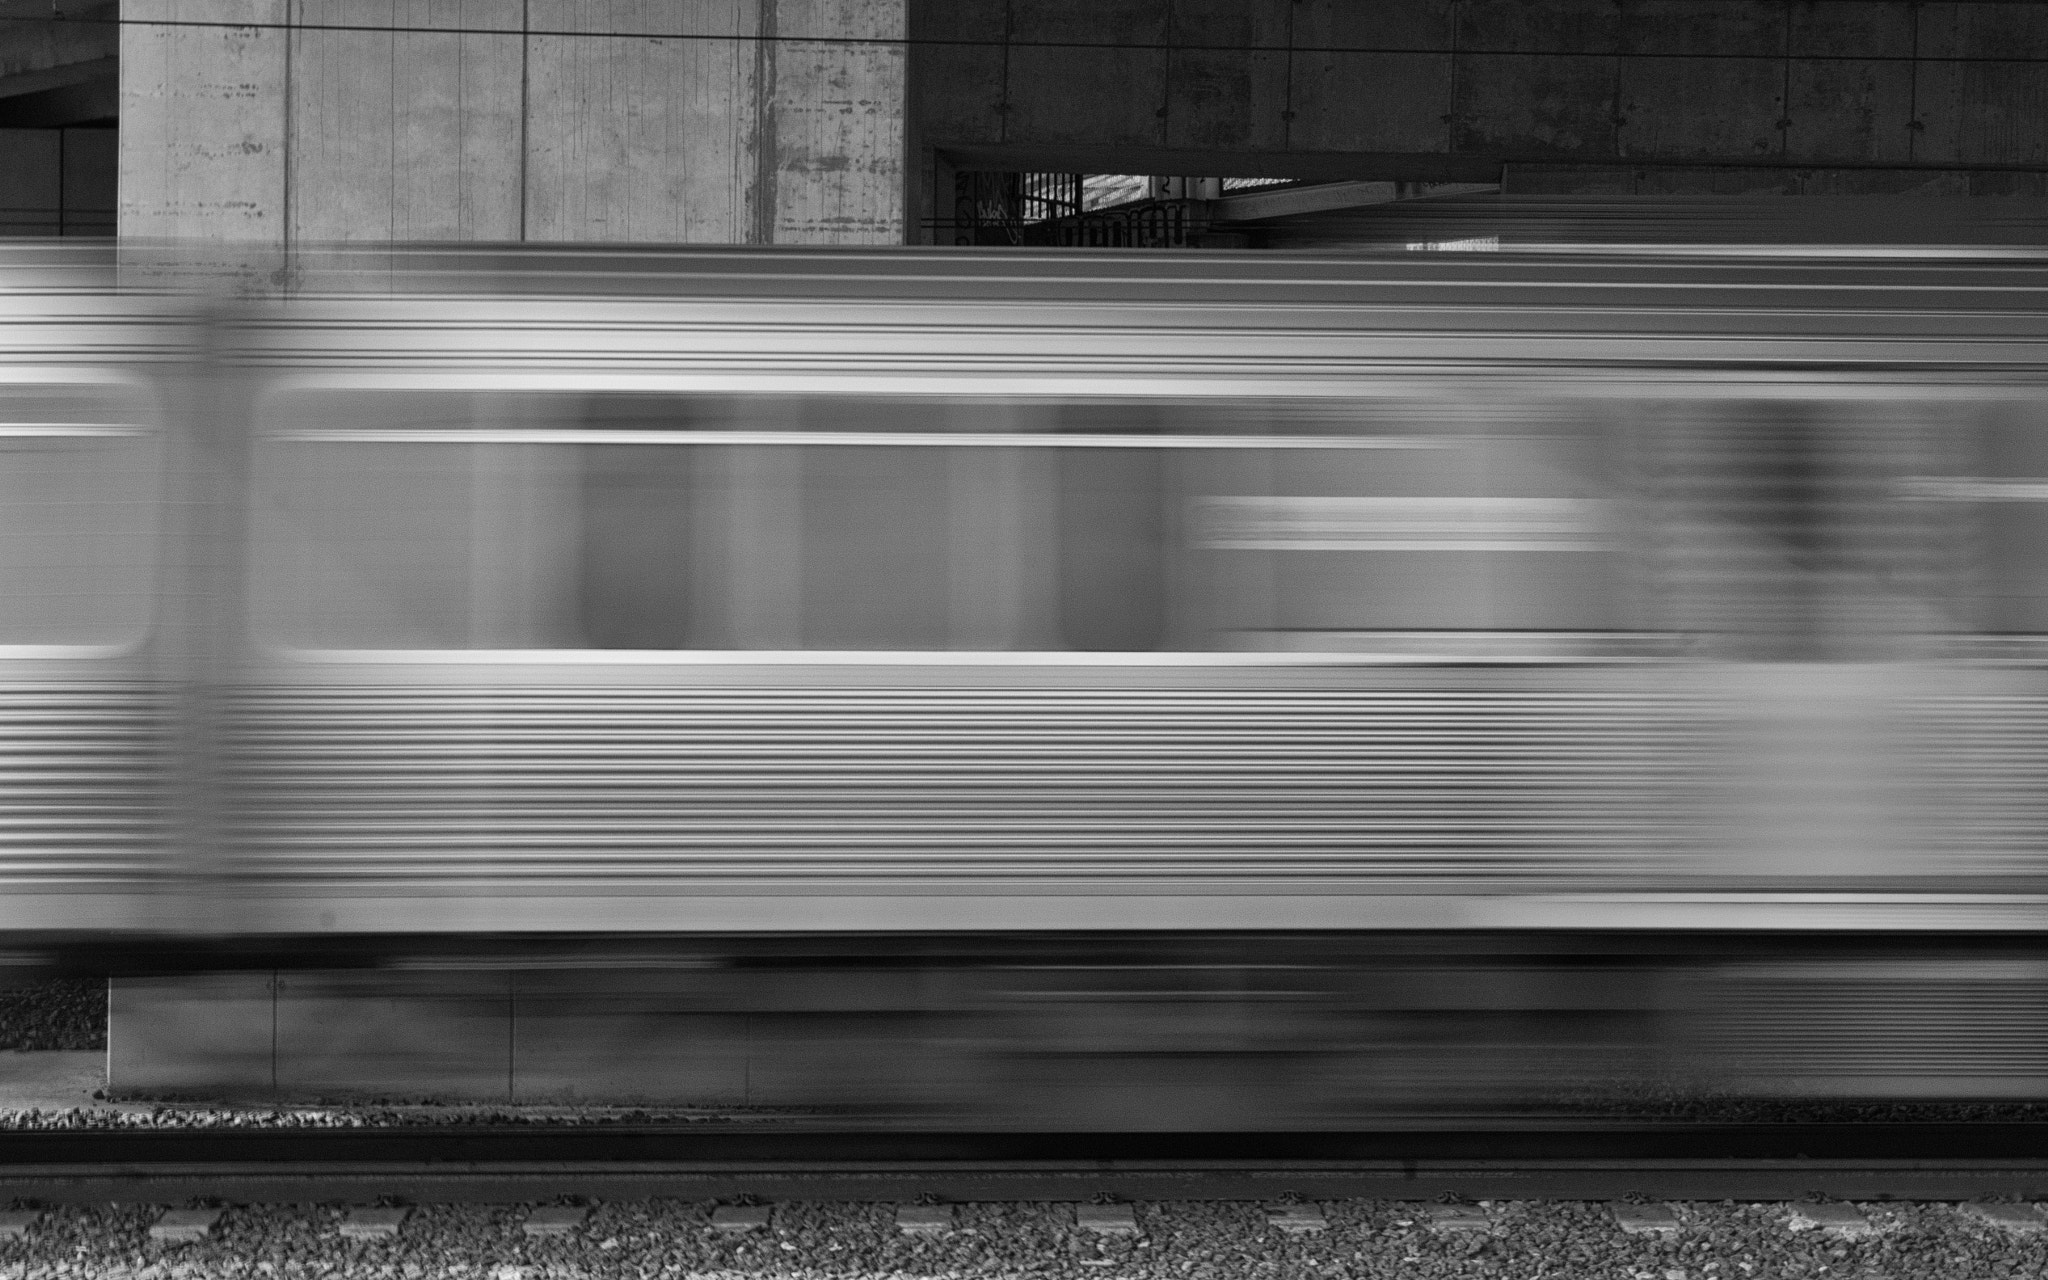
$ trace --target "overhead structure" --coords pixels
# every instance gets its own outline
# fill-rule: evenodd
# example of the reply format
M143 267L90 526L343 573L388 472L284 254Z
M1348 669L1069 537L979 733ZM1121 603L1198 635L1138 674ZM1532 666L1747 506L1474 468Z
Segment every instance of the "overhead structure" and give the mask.
M16 3L0 6L0 172L6 175L6 194L0 198L0 235L25 236L109 235L114 229L115 120L118 113L117 0L76 0L66 5Z
M1635 0L1536 6L1487 0L1252 0L1200 5L1128 0L1072 5L1046 0L929 0L912 6L913 71L928 187L936 194L960 170L1064 170L1500 183L1511 193L2048 195L2048 9L2024 4L1921 5L1899 0L1841 0L1837 3Z
M1270 178L1320 182L1496 185L1507 195L2048 195L2048 8L2024 4L1618 0L1548 7L1480 0L1237 0L1200 4L1144 0L449 0L130 0L120 12L121 232L277 244L316 240L453 239L747 243L954 243L1002 174ZM89 98L108 70L108 18L97 8L9 24L8 45L43 48L44 63L0 64L0 105Z

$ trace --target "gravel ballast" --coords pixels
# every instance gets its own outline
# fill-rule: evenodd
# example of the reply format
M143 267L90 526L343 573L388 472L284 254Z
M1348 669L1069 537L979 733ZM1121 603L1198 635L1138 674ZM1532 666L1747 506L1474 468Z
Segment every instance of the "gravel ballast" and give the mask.
M1625 1235L1607 1204L1587 1202L1491 1202L1488 1230L1447 1232L1431 1227L1426 1204L1378 1201L1321 1202L1322 1231L1288 1231L1269 1220L1269 1207L1247 1203L1148 1203L1134 1206L1137 1235L1103 1234L1076 1227L1076 1205L1052 1203L986 1203L955 1206L955 1229L948 1234L905 1233L889 1204L818 1202L775 1204L765 1228L746 1232L712 1229L712 1204L640 1200L595 1205L582 1225L564 1234L528 1235L525 1205L416 1205L390 1238L344 1238L344 1206L248 1206L227 1208L203 1239L181 1244L149 1239L163 1208L135 1205L51 1207L21 1239L0 1240L0 1278L87 1276L112 1280L196 1280L200 1277L361 1276L409 1280L579 1280L583 1277L783 1276L792 1277L1146 1277L1161 1280L1223 1280L1227 1277L1488 1277L1641 1280L1916 1279L2038 1276L2048 1271L2048 1237L2009 1232L1944 1203L1856 1205L1871 1231L1854 1240L1794 1227L1792 1204L1677 1203L1675 1234Z
M31 1051L81 1051L107 1048L107 981L103 978L58 978L0 990L0 1050Z

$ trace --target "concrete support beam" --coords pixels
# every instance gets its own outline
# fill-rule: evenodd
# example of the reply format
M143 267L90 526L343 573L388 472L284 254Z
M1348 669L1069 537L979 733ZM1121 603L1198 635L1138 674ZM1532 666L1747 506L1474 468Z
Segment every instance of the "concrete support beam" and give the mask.
M5 21L4 39L0 39L0 97L40 91L77 82L111 72L118 45L118 0L79 0L59 6L44 0L0 0L0 19Z
M906 21L903 0L766 0L775 8L767 114L773 137L761 140L774 180L773 217L764 239L773 243L838 244L901 243L904 237L903 191L907 58L901 41Z
M1479 183L1415 184L1388 182L1356 181L1248 192L1208 201L1208 215L1215 222L1232 222L1301 215L1421 198L1498 193L1499 184Z
M901 243L906 56L903 0L135 0L123 40L123 234L268 243L419 239L749 243Z
M2048 166L2035 170L1856 167L1811 167L1670 165L1666 166L1520 164L1505 166L1501 188L1511 195L1616 195L1803 196L1891 195L1959 197L1992 196L2048 196Z

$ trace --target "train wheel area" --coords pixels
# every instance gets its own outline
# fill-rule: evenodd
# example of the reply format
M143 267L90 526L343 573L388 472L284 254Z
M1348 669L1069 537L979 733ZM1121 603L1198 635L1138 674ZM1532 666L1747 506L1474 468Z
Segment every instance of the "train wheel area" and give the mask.
M221 1125L736 1122L937 1132L1354 1132L1407 1124L2047 1122L2033 1048L2048 1040L2048 959L2028 937L1364 934L1360 935L852 937L526 940L342 939L325 946L128 957L106 985L104 1040L94 1036L78 978L18 989L28 1051L0 1054L0 1112L14 1128L102 1124Z

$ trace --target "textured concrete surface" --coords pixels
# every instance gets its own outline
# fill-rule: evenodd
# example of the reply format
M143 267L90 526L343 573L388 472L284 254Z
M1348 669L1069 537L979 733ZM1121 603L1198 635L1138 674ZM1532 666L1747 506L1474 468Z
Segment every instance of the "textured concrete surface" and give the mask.
M137 0L122 31L121 234L277 244L329 240L537 240L726 243L895 243L902 242L906 64L901 0L301 0Z
M282 26L287 0L128 0L121 29L120 234L124 237L175 238L269 244L283 242L289 222L286 172L288 41Z
M106 1083L107 1054L103 1051L61 1051L15 1052L0 1052L0 1111L41 1110L60 1110L98 1105L92 1094L103 1090Z
M521 0L460 0L428 4L410 0L300 0L291 39L290 128L287 144L292 192L290 236L299 240L517 239L520 235L521 81ZM387 24L406 28L393 34L374 29Z
M110 1086L166 1093L196 1090L209 1094L270 1090L276 1078L275 1045L275 995L269 973L230 974L119 979L110 984L108 1074Z

